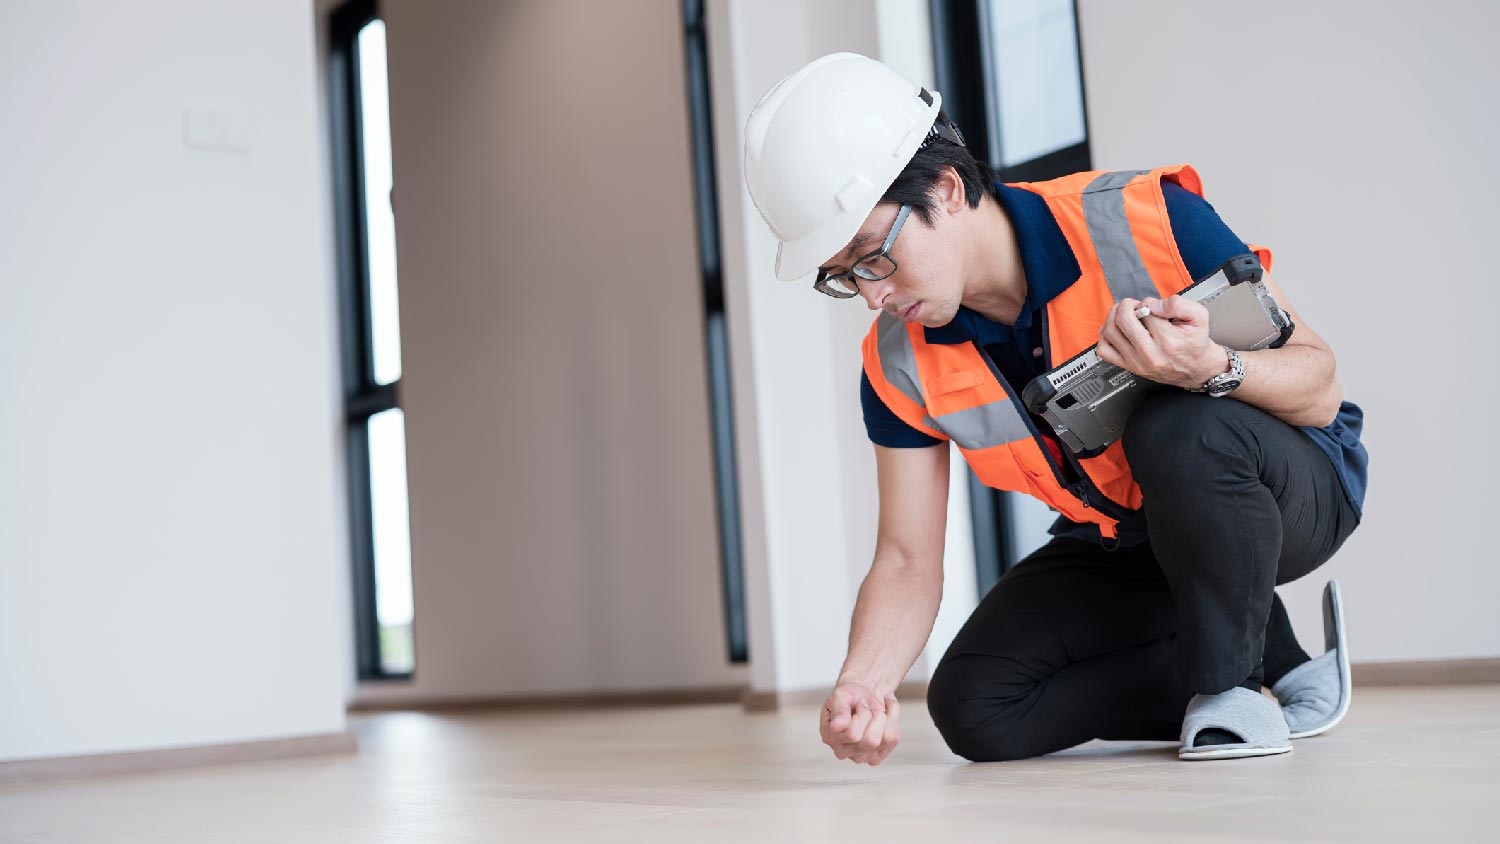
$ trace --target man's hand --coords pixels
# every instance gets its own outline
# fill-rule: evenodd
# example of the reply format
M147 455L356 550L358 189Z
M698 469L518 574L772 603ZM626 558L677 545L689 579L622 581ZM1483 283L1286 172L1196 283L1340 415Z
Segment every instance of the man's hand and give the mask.
M1215 375L1228 371L1229 366L1226 354L1209 336L1209 312L1205 306L1174 294L1163 301L1153 297L1142 300L1122 299L1111 308L1100 331L1097 354L1100 359L1155 382L1188 389L1197 389ZM1152 312L1144 318L1137 318L1134 312L1143 304Z
M868 687L858 683L847 682L838 684L825 702L820 713L820 734L824 743L832 748L837 758L877 765L893 751L900 738L898 723L899 705L894 695L881 696Z

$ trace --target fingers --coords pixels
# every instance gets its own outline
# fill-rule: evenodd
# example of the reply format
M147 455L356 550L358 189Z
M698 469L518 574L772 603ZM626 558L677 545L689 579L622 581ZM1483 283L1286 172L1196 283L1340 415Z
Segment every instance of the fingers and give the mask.
M1147 297L1138 302L1137 311L1141 305L1150 310L1147 316L1138 318L1140 322L1149 332L1152 326L1169 320L1164 316L1165 308L1163 301L1155 297Z
M824 734L824 742L830 746L838 759L851 759L855 761L861 761L861 746L858 738L853 735L857 725L863 730L864 724L856 721L868 721L870 717L870 712L868 708L856 702L855 712L848 723L842 729Z
M820 733L822 740L834 750L836 756L841 759L848 758L855 748L855 744L869 721L871 713L869 702L845 689L836 689L825 703L820 721Z
M886 701L886 713L887 719L884 731L883 739L872 756L866 760L872 766L880 764L894 750L900 739L900 733L898 723L900 711L899 703L894 696L887 696Z
M1207 324L1208 318L1208 309L1200 303L1186 298L1180 295L1172 295L1162 302L1163 316L1178 324L1197 325Z
M1150 309L1150 314L1139 321L1159 347L1170 354L1169 346L1173 344L1179 335L1181 331L1173 331L1167 309L1162 300L1152 297L1141 300L1141 304Z
M1124 298L1111 307L1101 328L1099 345L1096 352L1101 360L1138 374L1151 377L1168 369L1183 341L1181 326L1174 331L1174 324L1165 315L1170 312L1164 301L1151 298L1143 300ZM1135 311L1143 304L1153 312L1143 318L1135 316Z
M869 764L873 766L878 765L893 752L900 739L899 729L892 731L888 729L886 741L881 746L874 755L867 760Z
M887 721L887 715L883 710L873 714L867 729L862 737L856 741L851 757L856 762L868 762L883 745Z
M1141 301L1153 312L1141 322L1155 342L1153 355L1146 355L1146 365L1153 367L1146 375L1164 383L1176 383L1179 375L1189 370L1187 361L1201 357L1195 352L1209 343L1209 313L1202 304L1176 294L1163 300L1149 298Z
M877 764L892 752L900 737L896 721L899 714L899 707L892 707L888 701L885 711L875 713L863 737L846 750L849 759L857 763Z
M819 730L822 741L833 748L845 743L844 732L848 729L852 716L850 707L851 699L846 692L836 689L825 702L821 713Z
M851 743L858 743L864 735L866 728L870 723L874 714L867 703L862 700L855 703L853 719L847 730L847 740Z
M1155 342L1150 333L1142 324L1142 318L1134 316L1140 303L1137 299L1125 298L1116 303L1111 312L1112 323L1118 330L1120 338L1146 356L1153 350ZM1118 347L1121 343L1111 338ZM1150 315L1144 319L1151 319Z
M1139 324L1135 311L1136 303L1129 298L1123 298L1110 307L1109 313L1104 314L1104 325L1100 329L1100 359L1128 370L1136 359L1136 346L1121 328L1121 319L1133 319ZM1113 355L1112 359L1106 357L1106 349Z
M1099 340L1097 346L1096 353L1103 361L1119 366L1124 366L1119 356L1114 337L1113 322L1119 303L1117 302L1108 311L1099 331Z
M1100 360L1113 365L1125 368L1125 363L1119 352L1114 345L1102 336L1101 337L1096 347L1096 354Z
M893 751L900 738L900 732L896 722L901 709L893 695L887 695L882 703L854 698L847 717L847 722L839 729L832 728L835 719L840 719L843 711L832 696L824 708L820 724L820 732L825 743L829 745L838 759L848 759L857 763L878 764Z

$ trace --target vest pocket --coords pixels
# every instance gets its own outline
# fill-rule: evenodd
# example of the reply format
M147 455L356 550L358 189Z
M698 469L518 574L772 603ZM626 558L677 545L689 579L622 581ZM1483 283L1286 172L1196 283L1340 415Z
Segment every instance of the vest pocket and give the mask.
M947 373L934 379L930 390L933 395L943 395L961 390L979 386L984 383L988 370L983 367L961 370Z

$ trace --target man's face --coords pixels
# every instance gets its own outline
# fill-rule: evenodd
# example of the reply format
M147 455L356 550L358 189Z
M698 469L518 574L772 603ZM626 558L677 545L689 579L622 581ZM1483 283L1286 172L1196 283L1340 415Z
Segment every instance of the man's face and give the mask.
M934 209L932 227L923 224L915 207L909 215L888 254L897 264L897 270L885 279L874 281L856 278L860 295L865 299L870 310L884 310L897 318L933 327L947 324L955 316L962 294L961 265L948 216L941 206ZM896 204L881 204L874 208L844 250L823 265L825 269L840 271L879 247L889 232L899 210Z

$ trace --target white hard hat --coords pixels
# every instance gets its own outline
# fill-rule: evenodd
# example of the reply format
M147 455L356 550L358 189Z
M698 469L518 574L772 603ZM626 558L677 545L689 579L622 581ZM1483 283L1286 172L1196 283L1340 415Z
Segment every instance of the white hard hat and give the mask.
M915 85L881 62L853 53L835 53L819 58L783 79L760 99L747 118L744 160L745 179L753 201L780 243L775 264L776 277L786 282L807 275L842 250L930 133L941 105L941 96Z

